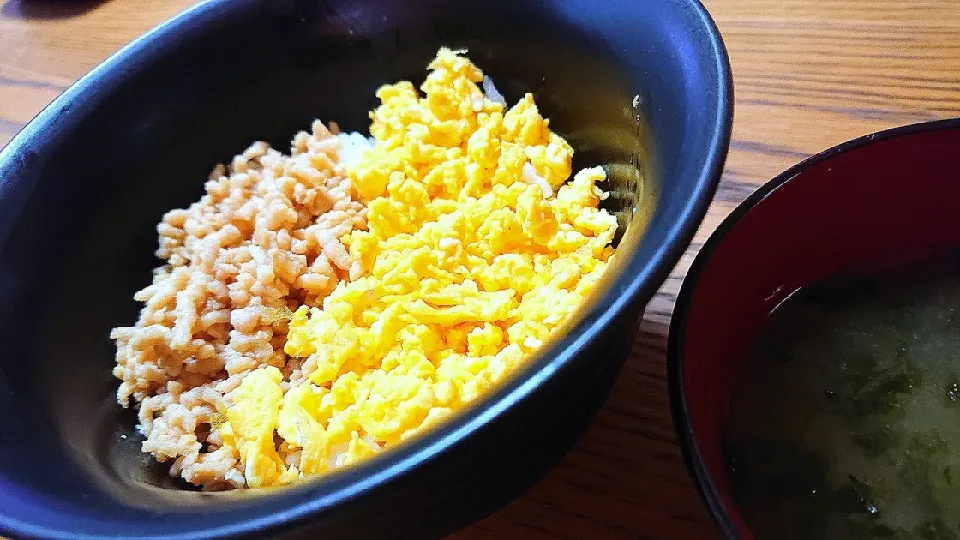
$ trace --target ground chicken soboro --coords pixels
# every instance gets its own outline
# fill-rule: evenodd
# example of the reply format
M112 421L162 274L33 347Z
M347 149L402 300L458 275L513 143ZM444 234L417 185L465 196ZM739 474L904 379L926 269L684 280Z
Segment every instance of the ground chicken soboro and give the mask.
M385 86L376 93L382 103L371 115L375 147L348 170L358 192L367 203L369 230L356 229L343 237L355 275L339 283L320 308L309 302L298 310L290 324L286 352L305 359L301 369L308 379L288 385L282 366L265 366L245 378L231 398L223 435L239 451L249 487L283 484L301 476L320 474L363 459L412 436L481 395L514 370L559 328L594 287L612 257L616 217L597 207L606 194L595 185L606 177L602 168L585 169L570 180L573 148L551 130L529 94L509 109L477 88L484 76L471 62L453 51L441 49L419 94L409 81Z
M286 381L302 379L300 359L283 353L290 309L303 304L315 305L350 274L351 259L338 238L366 227L366 208L352 196L351 182L338 162L354 159L370 144L360 135L334 135L318 120L311 133L301 132L294 139L289 157L259 142L234 158L229 167L217 166L206 185L206 194L189 208L170 211L158 227L160 246L156 254L168 264L156 270L152 284L134 296L145 305L135 326L116 328L110 333L117 345L115 374L122 382L117 393L120 403L128 407L131 395L139 404L140 428L146 439L141 448L161 461L172 461L171 474L208 489L244 488L247 483L237 447L224 443L222 430L228 395L254 369L269 366L278 370Z

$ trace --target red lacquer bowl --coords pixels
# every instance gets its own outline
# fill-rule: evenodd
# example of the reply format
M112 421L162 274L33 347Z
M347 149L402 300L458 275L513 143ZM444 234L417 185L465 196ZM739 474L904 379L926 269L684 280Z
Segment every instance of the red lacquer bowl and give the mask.
M944 248L960 246L960 118L907 126L866 136L835 147L798 164L766 184L746 200L714 232L694 262L681 289L670 331L668 357L671 405L678 437L690 471L703 499L727 540L754 540L732 500L721 447L722 429L727 416L731 387L739 371L741 361L758 328L776 304L799 287L848 269L905 262Z

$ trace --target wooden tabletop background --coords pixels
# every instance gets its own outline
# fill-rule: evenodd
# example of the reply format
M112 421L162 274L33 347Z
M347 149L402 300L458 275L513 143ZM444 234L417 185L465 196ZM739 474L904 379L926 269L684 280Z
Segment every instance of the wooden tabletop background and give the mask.
M960 0L705 0L721 30L731 58L735 83L736 109L732 145L719 192L691 248L650 305L642 325L642 333L609 402L583 440L563 462L520 499L481 522L453 536L457 540L524 538L714 540L716 533L689 480L677 448L668 407L665 372L665 344L670 314L684 273L697 249L729 211L761 184L801 159L848 139L885 128L922 121L960 116ZM195 0L0 0L0 144L4 144L37 112L75 80L122 45L186 7Z

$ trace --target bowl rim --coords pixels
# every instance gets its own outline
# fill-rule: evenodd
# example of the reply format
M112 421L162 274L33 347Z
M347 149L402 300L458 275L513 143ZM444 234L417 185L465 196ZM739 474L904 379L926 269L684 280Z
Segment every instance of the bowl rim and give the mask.
M417 443L393 454L389 461L371 460L364 465L330 476L332 485L322 493L301 494L295 504L278 511L266 511L239 522L156 536L169 539L222 538L289 529L302 524L324 508L340 505L418 468L461 440L477 432L533 393L584 350L595 344L604 329L620 316L652 296L686 250L705 215L719 184L728 151L732 128L734 91L729 57L718 28L700 0L678 0L672 9L684 15L704 37L703 51L716 79L715 111L704 129L707 134L706 159L694 169L691 193L650 258L632 260L598 301L597 315L572 327L569 333L531 358L528 375L480 399L448 423L420 437ZM0 170L14 169L23 152L55 136L57 125L87 95L98 95L126 78L125 71L136 71L139 57L152 56L165 49L182 33L190 33L236 0L205 0L176 14L130 42L108 57L71 85L27 123L0 151ZM0 533L51 538L89 538L86 534L12 519L0 508ZM13 180L0 178L0 201L14 185ZM0 242L4 241L4 222L0 219ZM17 215L5 217L15 221Z
M706 469L689 420L685 382L683 377L686 329L694 295L703 272L710 262L714 253L739 221L776 190L811 168L850 151L891 139L918 133L960 128L960 118L949 118L903 125L860 136L829 148L806 158L787 169L759 187L731 211L711 234L694 259L684 279L678 294L669 330L667 349L667 369L669 405L679 446L688 472L700 497L726 540L745 540L737 530L729 513L721 501L715 484Z

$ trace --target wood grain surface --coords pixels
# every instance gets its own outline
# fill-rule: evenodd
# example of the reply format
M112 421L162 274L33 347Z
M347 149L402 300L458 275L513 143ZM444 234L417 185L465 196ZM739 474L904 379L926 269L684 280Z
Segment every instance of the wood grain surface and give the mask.
M609 401L581 443L559 466L520 499L480 523L453 536L457 540L531 538L693 540L718 537L689 480L677 448L667 404L664 348L669 319L682 276L700 245L731 209L762 183L803 158L848 139L877 130L913 122L960 116L960 0L705 0L720 28L731 56L736 90L736 109L733 140L721 188L691 248L650 305L631 357ZM154 25L192 4L194 0L0 0L0 145L6 142L49 101L106 56Z

